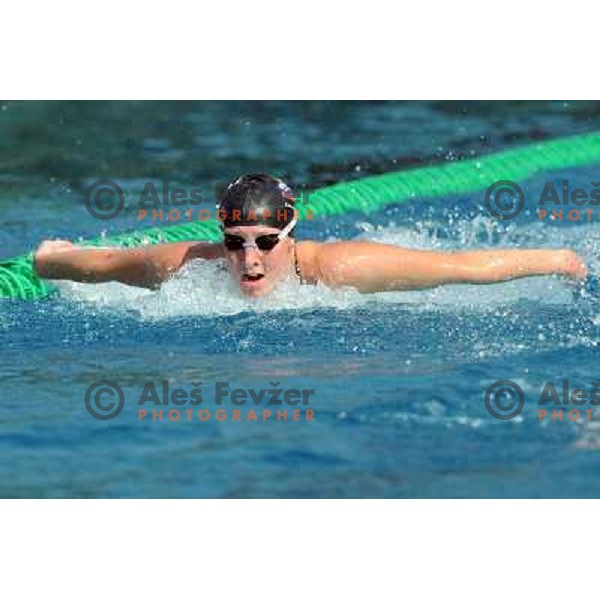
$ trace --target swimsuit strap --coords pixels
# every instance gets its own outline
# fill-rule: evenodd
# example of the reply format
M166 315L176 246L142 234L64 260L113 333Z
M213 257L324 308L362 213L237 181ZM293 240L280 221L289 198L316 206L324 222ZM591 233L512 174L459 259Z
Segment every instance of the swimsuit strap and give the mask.
M296 244L294 241L293 245L294 255L294 261L295 271L296 275L300 278L300 283L303 284L302 276L300 270L298 263L298 261Z
M316 286L317 282L315 281L313 282L305 280L302 276L299 265L298 261L296 244L295 241L293 245L294 249L294 258L295 272L300 280L300 285L309 285Z

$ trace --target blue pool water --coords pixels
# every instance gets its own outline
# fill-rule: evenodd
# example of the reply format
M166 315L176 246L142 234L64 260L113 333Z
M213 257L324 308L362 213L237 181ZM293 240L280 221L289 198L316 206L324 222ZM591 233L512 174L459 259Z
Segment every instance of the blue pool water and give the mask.
M569 378L571 385L591 389L596 381L600 322L597 299L575 296L573 286L556 279L534 279L482 287L452 287L425 292L367 295L285 285L274 297L257 303L239 298L211 266L199 262L155 293L112 284L93 286L64 283L59 296L39 302L0 301L0 396L0 497L597 497L600 493L600 420L569 422L538 421L536 401L545 381ZM252 106L161 107L160 119L128 122L102 105L98 119L124 124L124 148L114 148L110 139L91 149L93 116L85 111L55 135L76 154L63 150L51 165L39 158L50 141L37 139L24 148L5 180L0 243L7 256L24 251L47 235L74 237L127 229L133 217L126 215L116 223L99 223L86 216L77 182L94 177L94 158L134 186L150 170L157 178L166 161L185 180L184 163L209 185L227 173L255 168L296 174L296 184L307 185L379 171L401 156L423 160L442 144L441 161L456 141L490 135L489 150L513 144L502 132L534 122L551 136L582 129L578 116L545 105L529 116L503 107L474 115L431 104L342 105L337 120L330 116L331 107ZM302 225L300 236L323 240L358 237L423 248L568 246L583 252L594 270L600 251L599 223L538 222L530 209L514 221L498 224L485 213L482 193L434 200L417 198L409 205L391 205L374 215L350 214ZM236 407L246 419L249 409L224 400L228 420L215 419L215 383L228 381L230 388L297 388L314 390L309 402L315 421L260 421L243 421L231 420ZM163 405L163 420L138 419L138 401L145 384L167 380L171 389L202 387L203 405L214 418L170 421ZM527 398L522 414L509 422L492 418L483 403L486 387L503 378L520 384ZM122 388L126 404L115 420L92 419L84 404L86 390L97 380L113 380ZM536 175L521 184L533 198L548 179L585 187L598 179L598 167ZM40 178L43 169L55 173L55 183ZM198 148L204 144L213 152L200 160ZM132 158L126 169L118 160L121 153ZM18 139L21 129L0 123ZM170 126L185 139L168 139ZM193 130L186 139L180 120ZM69 168L69 182L57 181ZM478 154L485 151L474 142L471 149Z

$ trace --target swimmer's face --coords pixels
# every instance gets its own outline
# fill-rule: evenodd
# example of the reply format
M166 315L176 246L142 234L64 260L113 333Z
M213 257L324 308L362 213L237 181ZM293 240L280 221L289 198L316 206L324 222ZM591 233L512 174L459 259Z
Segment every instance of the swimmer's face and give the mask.
M225 255L227 259L229 270L236 283L245 295L253 297L260 297L270 292L283 277L289 272L291 244L294 242L287 237L280 241L270 250L261 250L256 247L243 247L239 249L228 249L225 244ZM241 226L224 229L224 233L231 241L236 242L235 238L241 238L246 243L254 244L257 237L265 236L275 236L280 233L280 229L264 226Z

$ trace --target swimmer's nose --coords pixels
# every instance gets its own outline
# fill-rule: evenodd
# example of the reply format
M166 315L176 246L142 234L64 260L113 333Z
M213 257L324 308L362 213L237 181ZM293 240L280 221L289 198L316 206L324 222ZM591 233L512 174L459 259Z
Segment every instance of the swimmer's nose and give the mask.
M246 247L244 250L244 262L246 266L257 265L261 264L261 255L260 251L256 248L252 247Z

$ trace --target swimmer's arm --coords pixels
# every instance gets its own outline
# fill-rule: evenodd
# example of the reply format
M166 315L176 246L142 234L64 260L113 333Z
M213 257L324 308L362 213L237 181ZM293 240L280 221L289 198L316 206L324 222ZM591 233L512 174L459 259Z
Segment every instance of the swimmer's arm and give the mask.
M390 245L366 242L342 242L321 245L315 254L316 278L331 287L351 286L363 292L398 291L430 288L446 284L490 284L524 277L550 275L562 275L577 279L584 279L588 271L584 262L574 251L566 249L522 249L442 252L406 249Z
M157 288L186 262L195 258L214 259L222 257L222 245L198 242L182 242L124 249L118 248L79 248L69 242L63 241L45 241L38 248L34 257L35 270L41 278L92 283L115 281L138 287Z

